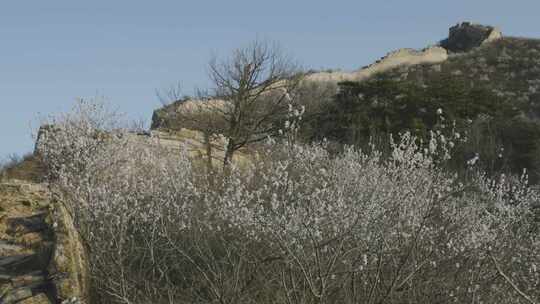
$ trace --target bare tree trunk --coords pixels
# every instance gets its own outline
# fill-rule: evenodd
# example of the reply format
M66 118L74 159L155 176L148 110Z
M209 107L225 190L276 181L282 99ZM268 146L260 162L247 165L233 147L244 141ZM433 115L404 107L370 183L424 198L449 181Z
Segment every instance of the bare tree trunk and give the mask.
M229 138L225 152L223 165L224 171L228 170L232 161L234 152L235 152L234 148L235 144L233 139L231 138Z
M211 144L210 135L208 132L204 132L204 143L206 151L206 158L207 172L209 176L210 176L213 170L212 163L212 148Z

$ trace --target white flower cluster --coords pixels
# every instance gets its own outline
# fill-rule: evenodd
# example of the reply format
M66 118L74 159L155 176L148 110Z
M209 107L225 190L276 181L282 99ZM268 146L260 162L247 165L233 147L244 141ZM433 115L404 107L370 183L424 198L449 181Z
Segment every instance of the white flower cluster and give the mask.
M324 144L314 145L270 142L260 154L265 156L248 168L239 169L232 165L229 171L210 176L185 154L176 155L135 138L125 131L102 133L86 118L87 112L79 111L77 115L55 122L54 134L45 134L39 150L49 165L51 186L71 204L81 233L88 246L94 287L104 299L113 298L115 302L268 303L432 303L439 302L512 303L521 295L540 298L540 250L540 236L532 205L539 200L538 194L526 186L526 178L516 179L505 177L495 180L479 176L466 186L455 176L444 171L436 160L448 140L435 132L425 149L411 134L404 134L398 142L392 142L392 156L387 159L377 150L367 153L350 148L338 155L330 155Z

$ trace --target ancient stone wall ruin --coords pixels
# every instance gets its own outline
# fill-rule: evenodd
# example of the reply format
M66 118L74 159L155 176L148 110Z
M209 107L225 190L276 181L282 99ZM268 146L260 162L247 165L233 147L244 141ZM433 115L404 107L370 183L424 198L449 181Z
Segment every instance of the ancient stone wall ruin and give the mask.
M365 80L379 73L382 73L401 66L408 66L422 64L434 64L446 61L448 57L447 51L441 47L435 46L423 50L405 49L401 49L391 52L374 63L362 69L352 72L324 72L311 74L306 77L306 80L311 81L321 82L360 81Z
M376 75L399 67L426 64L439 64L445 62L451 54L468 51L491 42L502 38L502 33L494 27L479 25L468 22L464 22L454 26L449 29L449 36L438 45L419 50L407 48L398 50L391 52L374 63L355 71L349 72L336 71L334 72L317 72L306 75L304 82L319 82L336 83L344 81L364 81ZM225 103L221 101L208 100L203 102L199 101L190 101L182 103L169 105L155 111L152 120L152 129L180 129L187 126L179 126L175 115L168 115L177 113L179 106L183 112L189 112L189 109L197 109L199 113L204 112L200 109L206 107L223 107Z
M405 49L401 49L391 52L374 63L366 67L356 71L350 72L324 72L314 73L307 76L307 80L319 82L362 81L368 79L376 74L385 72L401 66L408 66L424 64L435 64L447 61L449 52L465 52L502 38L502 32L495 27L480 25L468 22L464 22L450 28L448 38L442 41L439 46L430 47L423 50Z
M447 39L441 41L440 45L450 52L466 52L478 47L502 38L502 32L495 27L476 24L469 22L463 22L454 26L449 29L449 35Z
M21 181L11 180L0 184L0 303L5 304L15 303L28 304L87 303L88 291L88 277L85 252L69 213L61 202L56 201L44 185L27 183Z

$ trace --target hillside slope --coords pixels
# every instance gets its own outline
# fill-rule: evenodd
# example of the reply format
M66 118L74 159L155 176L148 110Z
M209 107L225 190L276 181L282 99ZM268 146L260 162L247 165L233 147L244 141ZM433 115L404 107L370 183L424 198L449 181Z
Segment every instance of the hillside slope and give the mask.
M420 85L430 85L434 80L445 78L449 80L456 79L462 79L466 81L469 87L482 87L491 91L499 97L511 100L533 118L538 119L540 112L540 39L531 39L511 37L504 37L486 45L481 46L467 52L457 53L451 53L446 61L438 64L424 64L398 68L379 75L379 77L389 77L396 81L407 81L414 82Z
M409 131L425 139L429 135L427 131L446 126L468 137L468 142L460 148L455 165L462 164L477 155L483 168L489 172L510 171L519 174L526 168L533 182L540 179L540 40L504 36L492 27L463 23L450 29L450 36L440 43L448 52L447 60L437 63L423 63L415 65L404 65L378 73L365 81L353 81L341 82L339 92L319 118L312 122L318 132L311 137L316 139L327 138L340 143L357 145L364 143L374 136L384 136ZM439 111L443 113L442 118L437 115Z

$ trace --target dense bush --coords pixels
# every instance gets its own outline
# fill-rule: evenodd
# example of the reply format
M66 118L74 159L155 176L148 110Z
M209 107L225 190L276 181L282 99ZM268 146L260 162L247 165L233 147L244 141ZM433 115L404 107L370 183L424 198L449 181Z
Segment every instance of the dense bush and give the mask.
M80 111L55 121L55 131L43 137L39 149L49 166L51 186L72 206L78 227L89 249L94 296L97 303L481 303L533 303L540 298L540 236L531 206L539 200L538 193L528 188L526 180L502 175L493 180L479 174L464 185L458 177L443 170L441 165L451 155L450 147L439 134L432 132L425 146L409 133L390 143L391 155L385 159L375 146L367 152L349 148L339 155L329 155L325 143L310 145L268 142L262 157L246 169L232 168L225 173L216 173L211 180L183 154L175 155L119 129L102 137L92 111Z
M438 128L453 129L469 140L467 145L463 145L456 150L454 161L449 164L457 172L462 171L464 163L478 152L480 160L477 165L490 174L499 174L507 169L517 175L525 168L529 170L531 182L537 183L539 179L540 159L540 125L521 116L520 105L517 101L501 97L490 90L479 85L473 86L463 77L440 75L425 81L424 85L409 81L396 81L383 76L367 82L341 82L339 91L332 102L325 104L325 108L312 124L311 128L303 131L313 133L310 137L316 140L326 139L344 145L352 145L363 147L374 139L384 144L389 135L410 132L419 138L425 140L429 137L429 131ZM439 109L445 113L443 118L436 114Z

